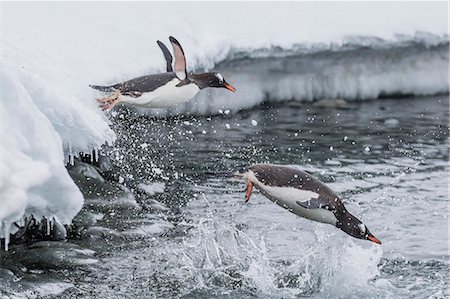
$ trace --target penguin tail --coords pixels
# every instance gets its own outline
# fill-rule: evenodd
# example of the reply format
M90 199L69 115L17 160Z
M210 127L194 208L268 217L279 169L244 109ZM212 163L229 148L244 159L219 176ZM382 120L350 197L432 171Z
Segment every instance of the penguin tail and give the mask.
M103 92L109 92L116 91L118 86L116 85L106 86L90 85L88 85L92 88Z

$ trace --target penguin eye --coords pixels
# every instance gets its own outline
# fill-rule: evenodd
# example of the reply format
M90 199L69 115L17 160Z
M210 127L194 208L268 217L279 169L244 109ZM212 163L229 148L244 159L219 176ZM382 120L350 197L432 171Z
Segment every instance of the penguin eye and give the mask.
M219 82L219 84L222 84L224 82L224 78L223 77L220 73L217 73L215 74Z

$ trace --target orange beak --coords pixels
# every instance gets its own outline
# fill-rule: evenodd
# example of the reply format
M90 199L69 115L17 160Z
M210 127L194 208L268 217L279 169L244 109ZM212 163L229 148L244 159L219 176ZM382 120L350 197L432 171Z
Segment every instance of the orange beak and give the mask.
M372 241L373 242L381 245L382 244L380 240L379 240L373 236L368 236L368 240Z
M228 83L224 83L224 87L229 90L233 92L234 92L237 90L229 84Z

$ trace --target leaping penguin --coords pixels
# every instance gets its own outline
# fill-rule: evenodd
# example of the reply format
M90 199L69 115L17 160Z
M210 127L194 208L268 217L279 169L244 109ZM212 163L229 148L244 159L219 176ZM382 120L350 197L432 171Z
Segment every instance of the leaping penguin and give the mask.
M284 166L268 164L256 164L234 175L244 179L247 183L246 196L245 194L246 202L249 201L252 193L253 187L257 188L261 193L280 206L299 216L315 221L333 225L342 230L346 233L356 238L368 240L378 244L382 244L368 229L363 223L349 212L347 210L335 192L316 178L306 172Z
M208 87L225 88L235 93L235 88L228 84L220 73L214 72L201 73L199 74L187 73L186 68L186 61L183 49L180 44L172 35L169 39L173 47L173 52L175 57L174 72L172 68L172 56L166 46L162 42L157 41L163 53L167 63L167 73L153 74L139 77L120 83L109 86L105 86L89 85L93 88L105 92L112 92L112 94L106 97L97 100L100 104L101 110L109 110L119 103L124 102L149 108L165 108L174 106L178 104L186 102L193 98L200 90Z

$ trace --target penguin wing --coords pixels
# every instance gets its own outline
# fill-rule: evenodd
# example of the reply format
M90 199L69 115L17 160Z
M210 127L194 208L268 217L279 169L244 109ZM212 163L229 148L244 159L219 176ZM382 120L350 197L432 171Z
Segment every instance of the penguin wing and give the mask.
M177 77L174 72L170 72L168 73L156 74L138 77L122 83L115 85L122 95L125 95L133 97L138 97L142 95L142 93L151 92L164 85Z
M166 68L167 72L172 72L173 70L172 66L173 58L170 52L166 46L162 42L158 40L157 43L162 51L165 59L166 61Z
M174 37L170 36L169 39L173 47L173 49L175 60L175 73L177 77L181 80L187 79L186 62L184 52L180 44Z

